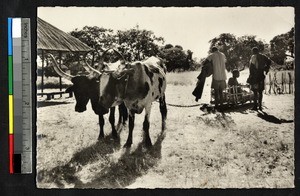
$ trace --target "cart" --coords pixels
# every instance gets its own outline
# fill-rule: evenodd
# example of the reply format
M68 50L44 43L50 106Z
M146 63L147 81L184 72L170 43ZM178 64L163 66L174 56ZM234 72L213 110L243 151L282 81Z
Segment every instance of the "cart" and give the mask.
M250 90L250 86L248 85L241 85L243 84L235 86L227 87L223 92L223 104L226 105L231 106L242 105L249 101L251 104L254 99L254 95L252 91ZM210 103L215 105L214 89L211 89L211 99Z

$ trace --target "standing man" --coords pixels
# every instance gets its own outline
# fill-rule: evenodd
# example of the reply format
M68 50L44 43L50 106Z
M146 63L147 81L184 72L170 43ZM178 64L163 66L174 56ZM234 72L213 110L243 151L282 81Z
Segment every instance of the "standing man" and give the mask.
M217 47L212 47L211 51L213 52L206 58L206 59L203 64L210 62L212 63L213 70L212 88L214 89L215 103L215 108L221 110L223 109L223 91L226 87L226 78L227 80L225 68L226 59L225 55L221 52L219 51Z
M254 92L254 105L252 109L253 110L258 110L256 109L262 110L262 103L264 86L264 82L265 76L264 72L267 74L270 68L271 62L271 61L268 57L264 55L259 53L259 51L257 47L253 47L252 50L253 55L251 56L250 63L250 73L249 77L247 81L251 86L251 90Z

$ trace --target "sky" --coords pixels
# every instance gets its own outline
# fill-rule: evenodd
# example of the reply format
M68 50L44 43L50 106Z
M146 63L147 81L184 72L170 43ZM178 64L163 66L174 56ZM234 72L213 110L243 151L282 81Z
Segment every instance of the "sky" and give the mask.
M255 35L260 39L264 40L268 43L275 36L289 31L294 25L294 7L237 7L231 8L227 7L215 8L191 7L169 7L165 8L159 7L144 7L140 8L128 7L38 7L38 17L66 32L70 32L76 28L80 29L85 26L96 26L118 30L123 30L130 29L138 25L140 29L145 29L153 31L156 36L162 36L165 40L165 44L180 45L186 50L190 49L193 53L193 57L202 58L207 56L209 48L209 41L222 33L231 33L236 36L249 35Z

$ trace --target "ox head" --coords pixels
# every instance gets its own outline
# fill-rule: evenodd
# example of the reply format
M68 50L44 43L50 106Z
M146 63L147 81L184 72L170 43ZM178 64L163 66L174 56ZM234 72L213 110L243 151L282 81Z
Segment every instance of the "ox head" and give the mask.
M106 70L102 70L102 72L99 78L99 103L105 108L109 108L118 103L120 99L124 93L128 79L128 76L132 74L134 70L130 68L129 69L130 65L125 63L125 60L123 56L118 51L114 49L108 49L102 54L102 58L99 63L105 65L102 67L107 67L110 69ZM110 50L112 50L118 55L119 59L117 62L113 63L106 63L104 62L104 58L107 53Z
M99 78L100 84L99 93L99 97L100 103L103 107L108 108L110 108L115 103L119 102L125 95L128 86L128 82L130 79L129 77L134 74L134 69L129 67L129 65L124 64L126 63L121 63L116 71L104 72Z
M50 58L51 58L53 63L54 69L58 75L67 79L71 81L73 84L72 86L66 89L66 92L73 92L76 100L75 111L78 112L83 112L86 110L86 106L89 100L91 99L93 111L97 114L102 113L106 113L109 111L100 107L98 103L99 97L99 81L98 79L101 74L98 70L96 70L90 66L87 62L84 68L91 74L87 75L83 75L73 76L62 71L60 67L58 65L53 55L49 54Z
M66 92L73 92L76 100L75 111L78 112L83 112L86 110L86 106L89 100L97 100L98 98L98 89L99 81L98 81L94 78L90 78L86 76L76 76L71 79L71 80L73 84L72 86L66 89Z

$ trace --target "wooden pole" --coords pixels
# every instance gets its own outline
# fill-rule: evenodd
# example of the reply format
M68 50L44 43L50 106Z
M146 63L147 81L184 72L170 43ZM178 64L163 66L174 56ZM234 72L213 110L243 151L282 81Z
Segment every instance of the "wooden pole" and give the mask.
M271 73L269 73L269 94L271 94L272 82Z
M41 58L42 62L42 69L41 73L42 71L41 82L41 93L42 93L41 97L43 97L44 85L44 52L42 49L42 60Z
M282 72L282 76L281 81L282 79L281 83L282 87L282 94L283 94L285 89L284 86L284 79L285 81L284 76L284 72Z
M78 55L78 66L77 66L75 75L77 75L77 74L81 67L80 64L81 66L80 61L80 52Z
M61 69L62 59L62 52L59 52L59 65ZM62 79L60 75L59 77L59 86L61 92L62 90ZM60 97L62 97L62 94L60 94Z
M267 94L267 83L266 85L267 81L266 83L266 77L264 80L264 93Z
M273 85L273 89L275 96L277 93L278 86L277 77L277 73L275 70L274 74Z
M287 87L287 73L285 70L284 75L284 83L285 89L285 93L288 93L287 90L288 92Z
M292 85L291 87L292 81L291 74L292 73L288 72L289 80L289 94L293 93L292 92L292 87L291 89Z

